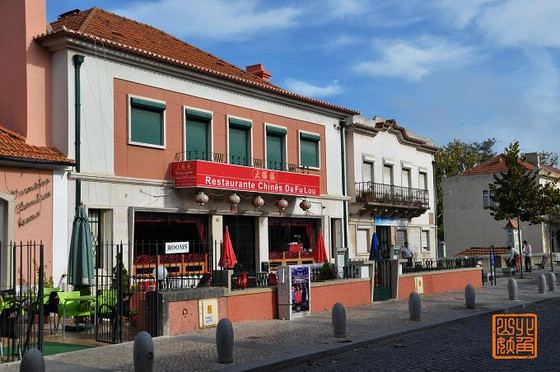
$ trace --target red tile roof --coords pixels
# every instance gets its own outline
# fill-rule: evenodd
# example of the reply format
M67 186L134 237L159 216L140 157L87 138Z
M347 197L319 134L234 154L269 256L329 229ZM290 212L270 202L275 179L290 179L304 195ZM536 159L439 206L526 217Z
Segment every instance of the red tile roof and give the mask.
M74 165L75 161L67 158L64 154L54 148L46 147L42 147L30 145L25 142L25 137L1 126L0 127L0 160L27 161L36 161L53 164Z
M201 73L218 77L292 98L352 115L356 115L360 112L337 105L287 91L229 63L156 28L94 7L88 10L82 11L69 12L51 24L52 30L35 38L40 41L67 37L71 37L103 44L108 47L125 51Z
M461 176L469 176L474 175L493 174L507 171L507 167L505 161L505 156L502 154L494 157L458 175ZM523 166L529 170L534 170L535 166L527 162L523 162Z
M475 257L490 256L490 247L471 247L456 254L456 257ZM506 247L494 247L494 251L495 255L505 255L509 254Z

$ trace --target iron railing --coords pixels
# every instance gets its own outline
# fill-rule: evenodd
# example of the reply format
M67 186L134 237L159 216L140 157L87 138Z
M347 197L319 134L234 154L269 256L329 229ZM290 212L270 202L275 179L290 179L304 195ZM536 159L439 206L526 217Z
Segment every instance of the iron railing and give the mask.
M402 272L405 273L411 273L444 270L456 269L461 268L470 268L477 267L479 259L471 257L464 257L466 258L444 259L429 259L419 260L415 261L410 264L406 262L402 262L403 267Z
M176 153L174 161L180 161L201 160L219 163L246 166L262 169L282 171L296 173L309 174L309 167L298 166L295 164L283 162L267 161L263 159L252 158L244 156L236 156L219 153L199 151L188 151Z
M428 190L420 189L416 188L396 186L392 185L372 182L355 182L356 192L356 202L373 203L377 203L408 206L412 207L429 208L429 195Z

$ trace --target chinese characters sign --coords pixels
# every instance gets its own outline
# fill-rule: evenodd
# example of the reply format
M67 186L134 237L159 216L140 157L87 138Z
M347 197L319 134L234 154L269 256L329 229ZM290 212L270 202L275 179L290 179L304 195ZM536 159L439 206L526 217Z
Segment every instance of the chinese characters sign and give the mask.
M204 161L195 160L171 163L171 175L175 183L175 188L197 187L266 193L289 195L310 196L318 197L320 193L320 176L248 167Z
M492 354L495 359L531 359L537 357L537 318L536 314L494 314L492 317Z

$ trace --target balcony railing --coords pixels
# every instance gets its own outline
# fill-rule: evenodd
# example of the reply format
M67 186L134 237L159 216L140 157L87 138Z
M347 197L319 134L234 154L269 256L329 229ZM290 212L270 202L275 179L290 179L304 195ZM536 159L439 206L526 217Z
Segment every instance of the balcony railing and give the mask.
M267 161L260 159L232 155L228 156L226 154L200 151L189 151L185 152L180 152L175 155L175 161L181 161L200 160L209 161L217 163L247 166L255 168L275 170L296 173L309 174L309 167L299 167L295 164L287 163L283 162Z
M414 188L404 187L372 182L356 182L356 201L363 203L374 203L394 205L400 205L412 207L425 208L429 208L429 195L427 190Z

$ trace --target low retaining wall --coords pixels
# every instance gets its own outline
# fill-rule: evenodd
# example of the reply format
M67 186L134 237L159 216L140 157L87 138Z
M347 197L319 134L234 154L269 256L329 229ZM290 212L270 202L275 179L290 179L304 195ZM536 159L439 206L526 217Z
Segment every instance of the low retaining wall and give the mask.
M468 283L479 289L482 285L482 268L465 268L463 269L457 269L437 271L414 273L403 274L399 276L398 287L398 294L397 298L406 298L414 291L425 294L436 293L441 293L453 290L461 290L465 288ZM417 282L420 282L419 288L416 288Z
M177 335L182 334L200 329L200 320L202 308L201 300L217 300L217 319L227 318L233 323L257 320L269 320L278 318L277 288L249 289L231 292L224 288L214 287L180 290L164 291L160 292L162 311L160 332L164 335ZM416 291L416 280L421 281L422 293L438 293L463 289L469 283L476 287L482 287L482 277L481 268L468 268L461 269L405 274L398 277L398 290L397 298L407 298L411 292ZM372 282L370 278L319 282L311 284L311 311L316 312L330 310L335 303L340 302L346 307L369 304L372 302Z

